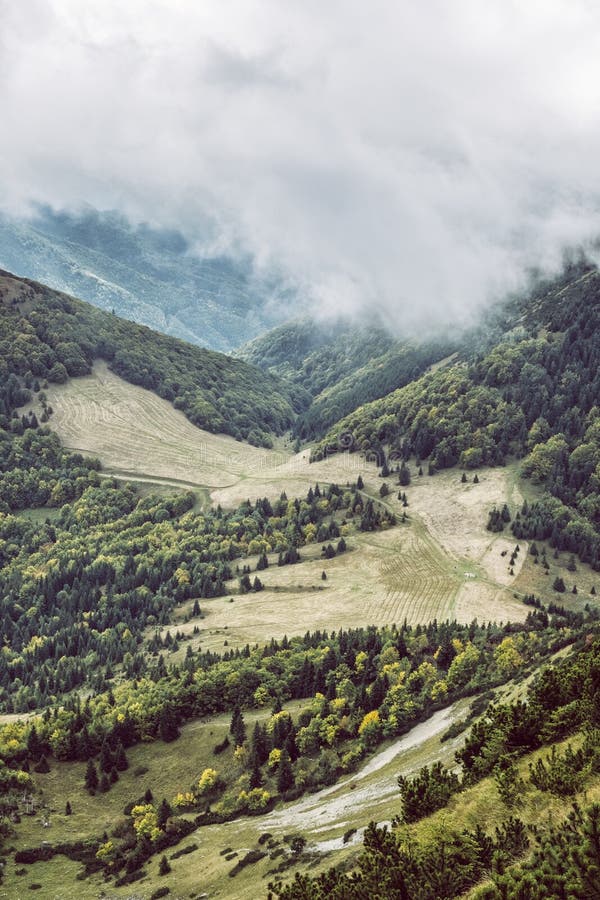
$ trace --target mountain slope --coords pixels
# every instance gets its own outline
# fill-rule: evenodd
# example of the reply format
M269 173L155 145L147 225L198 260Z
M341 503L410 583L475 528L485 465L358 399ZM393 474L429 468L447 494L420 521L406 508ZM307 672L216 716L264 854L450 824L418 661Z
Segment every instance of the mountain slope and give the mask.
M504 337L484 352L463 357L447 368L429 374L375 402L364 405L337 423L315 449L312 457L317 460L341 448L368 451L383 463L387 454L404 458L430 459L431 470L458 465L468 469L484 465L502 465L511 456L525 457L523 474L547 488L546 498L524 511L514 529L516 537L551 538L554 546L578 553L583 560L600 567L600 335L600 273L594 268L581 267L503 311L506 318Z
M149 388L181 409L194 424L214 433L222 432L258 445L269 445L271 433L281 433L292 425L294 416L287 389L274 377L237 360L212 351L201 349L124 320L34 282L0 272L0 374L6 379L9 375L24 376L29 383L35 378L61 383L71 376L88 374L96 357L106 360L113 371L133 384Z
M261 368L276 373L308 393L311 399L297 421L295 431L301 439L309 440L322 436L335 422L364 403L381 397L417 378L431 365L452 354L460 345L459 340L399 340L381 328L364 328L347 321L333 324L320 324L310 320L299 320L278 327L254 340L239 351L238 355Z
M180 233L153 229L147 226L134 226L118 213L101 213L91 209L78 215L54 212L42 207L33 221L18 221L0 216L0 267L39 281L85 300L101 308L196 344L224 351L230 350L274 324L279 316L280 291L277 285L254 277L250 261L217 256L204 258L194 255Z

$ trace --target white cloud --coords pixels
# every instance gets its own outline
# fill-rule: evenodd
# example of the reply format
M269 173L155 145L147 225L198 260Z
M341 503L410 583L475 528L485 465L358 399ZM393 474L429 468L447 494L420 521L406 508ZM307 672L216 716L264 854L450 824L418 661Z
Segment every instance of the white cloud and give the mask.
M100 208L116 207L136 218L178 227L205 246L250 250L263 267L277 266L324 310L376 311L400 324L469 319L475 308L519 284L528 265L556 267L565 246L585 243L600 232L600 7L588 1L428 0L424 3L293 0L137 0L82 3L78 0L0 0L0 107L2 118L0 206L21 210L31 199L62 207L88 202Z

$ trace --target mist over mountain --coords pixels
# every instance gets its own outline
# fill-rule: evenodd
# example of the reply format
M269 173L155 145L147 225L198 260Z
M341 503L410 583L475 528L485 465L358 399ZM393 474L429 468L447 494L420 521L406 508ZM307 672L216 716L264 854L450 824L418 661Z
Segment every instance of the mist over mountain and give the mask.
M283 4L268 0L191 3L144 2L83 4L70 0L31 0L18 4L0 3L0 97L3 119L1 208L24 213L34 201L71 209L85 202L98 209L119 209L132 219L181 230L199 256L251 257L262 272L278 271L312 300L315 313L379 317L402 333L432 325L471 324L481 309L523 286L532 266L551 274L561 270L563 248L584 246L598 236L600 207L599 148L600 23L598 7L582 0L527 4L463 1L422 5L350 2Z
M0 216L0 267L84 299L105 310L113 310L119 315L196 344L227 352L282 320L289 301L281 284L255 274L250 257L219 255L209 257L190 252L189 244L179 231L134 224L118 212L100 212L89 207L77 213L58 212L46 206L38 208L34 219Z

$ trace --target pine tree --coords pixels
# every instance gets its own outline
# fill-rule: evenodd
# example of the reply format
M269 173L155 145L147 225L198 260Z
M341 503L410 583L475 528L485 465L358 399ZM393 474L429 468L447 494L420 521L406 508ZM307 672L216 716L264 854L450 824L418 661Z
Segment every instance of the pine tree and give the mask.
M240 746L244 744L246 737L246 728L243 715L239 706L236 705L233 711L230 726L230 732L234 739L235 746Z
M327 580L327 575L325 571L326 570L323 570L321 576L321 580L323 581Z
M50 767L44 754L40 760L34 767L34 772L41 774L46 774L50 772Z
M27 748L29 756L33 760L38 760L42 754L43 748L36 728L34 723L29 733L27 740Z
M99 767L101 772L106 773L110 772L113 765L113 758L106 736L102 743L99 760Z
M101 793L106 793L110 788L110 782L106 773L102 773L99 783L98 788Z
M159 865L158 874L161 876L165 876L171 872L171 867L167 858L165 854L161 858Z
M400 469L399 476L399 484L402 486L408 486L411 480L411 476L409 467L403 462Z
M294 786L295 782L289 755L286 750L283 750L281 756L278 769L277 789L279 793L284 794Z
M260 767L256 761L252 768L250 776L250 781L249 785L251 789L260 788L263 784L263 779Z
M168 802L164 797L157 811L157 826L163 831L172 812L171 807Z
M269 753L269 744L265 728L258 721L255 725L252 735L250 755L251 764L260 766L267 760Z
M179 737L179 728L175 714L169 705L165 705L161 710L159 717L159 737L165 742L171 742L175 740Z
M241 594L245 594L252 590L252 584L250 580L249 576L246 572L242 577L239 582L240 592Z
M70 816L72 813L72 808L71 804L69 800L66 801L65 810L65 816Z
M117 743L115 752L114 757L114 763L117 771L122 772L127 770L129 764L125 752L122 742L119 740Z
M98 775L93 760L89 759L85 776L85 786L92 795L98 787Z

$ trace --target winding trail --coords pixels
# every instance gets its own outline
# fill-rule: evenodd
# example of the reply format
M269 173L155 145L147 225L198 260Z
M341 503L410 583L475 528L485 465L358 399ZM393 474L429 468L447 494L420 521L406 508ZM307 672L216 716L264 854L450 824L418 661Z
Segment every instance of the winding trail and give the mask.
M429 719L414 726L410 731L376 754L357 772L334 785L302 798L281 809L277 809L261 819L261 828L265 830L296 829L302 832L318 833L334 827L343 827L358 814L364 823L370 818L378 818L377 807L391 798L399 802L399 794L396 779L397 774L410 775L433 759L453 757L454 750L464 740L464 735L441 744L438 737L465 713L469 701L462 700L433 714Z

